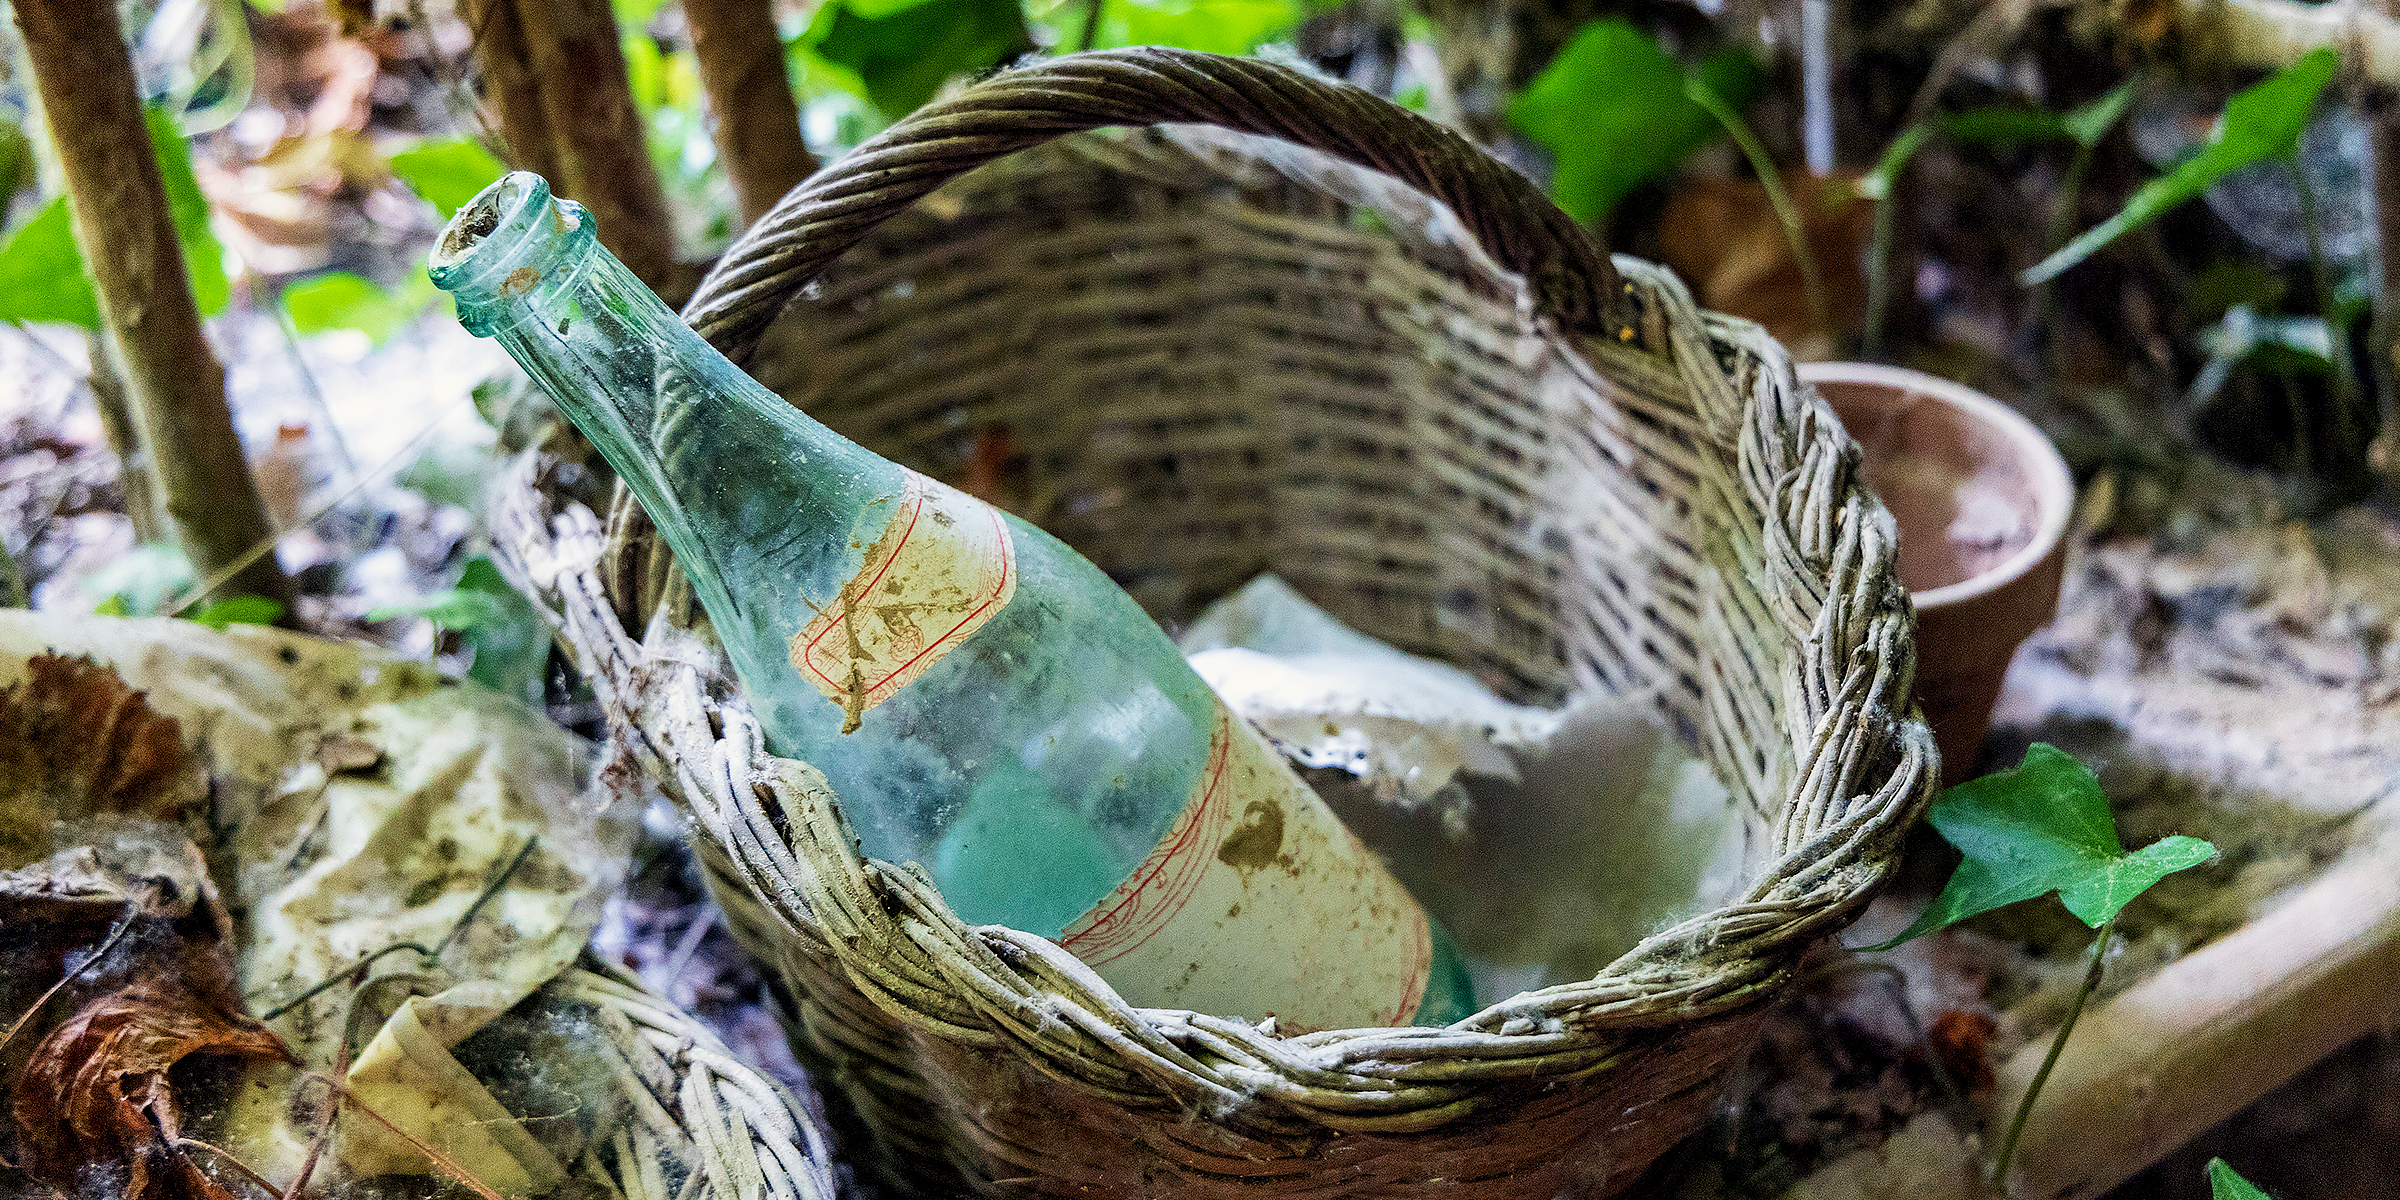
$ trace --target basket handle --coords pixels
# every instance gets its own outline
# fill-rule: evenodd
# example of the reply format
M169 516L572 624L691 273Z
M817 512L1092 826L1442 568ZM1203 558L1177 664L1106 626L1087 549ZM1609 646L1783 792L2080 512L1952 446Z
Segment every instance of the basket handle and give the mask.
M945 182L981 164L1065 134L1107 126L1196 123L1280 138L1391 175L1447 205L1497 262L1527 277L1540 310L1577 332L1596 333L1613 328L1620 284L1604 247L1519 174L1451 130L1358 89L1267 62L1156 47L1070 54L1026 69L1005 72L902 120L793 189L739 239L709 273L682 312L689 325L737 362L744 362L771 321L826 265L884 221Z

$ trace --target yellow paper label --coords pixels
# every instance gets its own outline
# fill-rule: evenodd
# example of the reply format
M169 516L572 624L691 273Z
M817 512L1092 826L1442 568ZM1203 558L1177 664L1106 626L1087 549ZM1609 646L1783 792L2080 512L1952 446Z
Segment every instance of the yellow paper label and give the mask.
M1432 957L1430 931L1421 907L1254 730L1219 706L1209 762L1180 816L1138 870L1062 933L1061 942L1136 1005L1251 1017L1275 1016L1279 1033L1404 1024L1415 1015L1428 985Z
M907 472L904 494L884 529L865 553L861 568L789 643L793 667L846 713L843 734L857 730L863 714L898 692L1003 609L1013 596L1017 580L1012 540L1001 513L990 505L914 472Z

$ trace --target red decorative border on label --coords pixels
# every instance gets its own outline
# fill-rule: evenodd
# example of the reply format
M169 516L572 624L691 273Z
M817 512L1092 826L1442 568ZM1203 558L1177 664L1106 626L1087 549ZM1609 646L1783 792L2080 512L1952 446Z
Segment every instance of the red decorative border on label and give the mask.
M1176 821L1139 868L1106 897L1064 930L1058 943L1094 968L1136 949L1173 919L1189 900L1210 867L1233 813L1224 795L1232 738L1231 715L1219 706L1208 758L1196 799L1186 804Z
M906 472L904 493L889 522L866 552L859 573L791 641L790 662L823 694L846 711L845 733L856 729L863 714L898 692L993 617L1012 599L1016 581L1013 542L1001 512L989 505L914 472Z

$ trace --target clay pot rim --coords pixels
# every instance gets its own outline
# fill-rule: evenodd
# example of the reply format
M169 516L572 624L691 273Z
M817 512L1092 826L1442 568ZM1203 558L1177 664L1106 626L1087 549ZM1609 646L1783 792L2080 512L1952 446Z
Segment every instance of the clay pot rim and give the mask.
M1986 394L1956 382L1913 369L1882 364L1851 362L1812 362L1798 365L1799 378L1812 387L1823 382L1877 386L1946 403L2001 433L2016 447L2039 508L2037 530L2027 545L1994 569L1961 582L1910 594L1917 610L1956 605L1990 594L2022 578L2059 549L2074 509L2075 488L2067 464L2049 439L2028 419Z

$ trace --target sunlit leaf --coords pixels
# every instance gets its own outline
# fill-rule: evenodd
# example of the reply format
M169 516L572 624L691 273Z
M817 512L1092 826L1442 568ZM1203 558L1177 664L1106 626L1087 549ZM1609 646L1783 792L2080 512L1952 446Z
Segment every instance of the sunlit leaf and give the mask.
M855 74L867 99L890 118L904 115L927 103L951 78L978 73L1035 48L1017 0L917 0L905 4L882 0L834 0L821 6L805 39L820 60Z
M487 558L479 557L469 560L456 586L407 603L378 606L364 615L369 622L412 617L426 618L442 629L457 631L475 652L468 678L503 693L538 704L550 647L548 628L533 605L510 585Z
M1614 18L1587 23L1549 65L1510 101L1506 114L1512 125L1555 155L1552 196L1568 213L1587 223L1602 221L1624 196L1645 181L1665 175L1690 154L1723 134L1718 122L1687 93L1685 67L1648 36L1623 19ZM1761 75L1756 64L1739 51L1727 49L1710 56L1696 71L1700 83L1738 112L1754 95Z
M2125 114L2138 91L2140 80L2136 78L2128 80L2104 95L2069 112L2062 120L2065 132L2082 146L2095 147Z
M98 300L75 239L67 199L62 196L48 202L0 248L0 319L71 324L97 330L100 323ZM192 170L188 147L168 113L149 107L145 119L164 183L171 218L201 314L215 315L224 311L230 296L223 249L210 227L209 207Z
M2078 263L2123 234L2196 197L2233 172L2262 161L2295 157L2301 135L2319 97L2338 69L2338 56L2331 47L2319 47L2282 71L2230 98L2210 140L2195 154L2138 190L2120 211L2023 274L2021 281L2029 286L2046 281Z
M225 251L211 228L210 207L199 186L191 162L190 148L171 114L154 106L145 106L145 120L161 173L174 227L182 250L195 298L204 317L222 314L230 299L230 288L224 265Z
M2107 799L2092 771L2071 756L2044 743L2034 744L2018 768L1989 775L1949 789L1932 807L1930 823L1964 858L1942 892L1904 933L1884 944L1886 948L1988 911L2056 891L2070 913L2097 929L2160 878L2211 860L2217 852L2211 843L2177 834L2130 853L2123 849Z
M372 343L381 344L421 315L440 293L424 272L409 272L405 284L389 290L349 272L332 272L287 286L281 296L297 332L306 337L344 329L364 333Z
M2237 1173L2221 1158L2212 1158L2206 1168L2213 1200L2270 1200L2266 1192Z
M221 631L235 624L271 625L282 617L287 609L280 601L261 596L236 596L208 604L191 613L188 620Z
M485 187L505 173L505 165L480 144L464 137L427 141L392 156L389 164L394 174L437 209L445 221Z
M97 330L100 322L96 293L84 270L81 256L73 237L70 214L64 196L48 203L0 247L0 318L24 321L64 323Z

